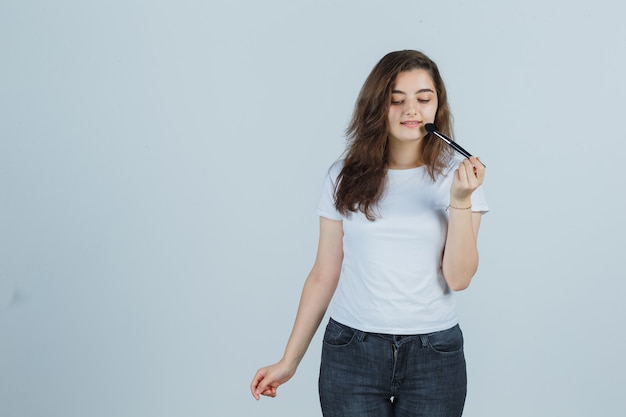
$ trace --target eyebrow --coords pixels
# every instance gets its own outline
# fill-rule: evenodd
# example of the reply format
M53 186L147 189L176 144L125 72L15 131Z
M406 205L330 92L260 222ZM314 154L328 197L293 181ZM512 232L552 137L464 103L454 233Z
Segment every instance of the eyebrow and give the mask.
M417 91L416 94L423 93L427 92L434 93L434 91L428 88L424 88ZM392 90L392 94L406 94L404 91L398 90Z

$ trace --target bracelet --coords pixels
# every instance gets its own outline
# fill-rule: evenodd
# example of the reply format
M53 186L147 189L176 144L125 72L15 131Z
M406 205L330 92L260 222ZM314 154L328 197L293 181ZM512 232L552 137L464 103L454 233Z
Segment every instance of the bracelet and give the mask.
M469 210L473 207L471 205L467 207L458 207L454 206L451 204L449 204L447 208L450 208L458 210Z

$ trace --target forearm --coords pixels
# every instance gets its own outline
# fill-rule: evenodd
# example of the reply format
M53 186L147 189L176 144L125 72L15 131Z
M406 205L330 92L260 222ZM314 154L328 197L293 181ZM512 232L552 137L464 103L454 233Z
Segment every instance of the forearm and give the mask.
M294 325L286 347L282 360L290 364L294 369L297 368L307 349L324 316L337 284L337 279L333 277L324 279L315 269L309 275L305 283L302 293Z
M462 290L468 287L472 278L476 271L478 266L477 233L480 217L480 213L472 213L470 209L457 209L449 207L449 219L447 235L442 264L443 274L450 288L456 291ZM450 202L453 206L461 208L470 207L471 203L470 199Z
M258 400L261 395L275 397L278 386L286 382L293 376L311 341L324 315L338 283L343 257L343 225L341 221L320 217L320 235L316 260L312 269L305 282L300 301L294 325L282 359L276 363L258 370L251 384L252 395Z

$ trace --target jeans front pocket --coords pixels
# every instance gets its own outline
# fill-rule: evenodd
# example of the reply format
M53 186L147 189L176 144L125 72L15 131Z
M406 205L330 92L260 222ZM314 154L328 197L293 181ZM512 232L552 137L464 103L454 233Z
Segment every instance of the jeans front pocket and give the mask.
M427 335L430 348L436 352L445 354L461 352L463 349L464 341L462 332L459 325L457 325L449 329L433 333Z
M332 346L336 347L347 346L354 340L356 335L358 331L348 326L346 326L330 318L325 331L323 338L323 343L328 346Z

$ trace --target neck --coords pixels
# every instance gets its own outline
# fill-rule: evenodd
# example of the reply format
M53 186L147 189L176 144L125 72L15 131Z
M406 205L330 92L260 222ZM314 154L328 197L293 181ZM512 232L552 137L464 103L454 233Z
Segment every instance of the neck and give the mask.
M407 169L416 168L424 165L422 158L421 147L422 140L414 141L396 141L388 140L388 169Z

